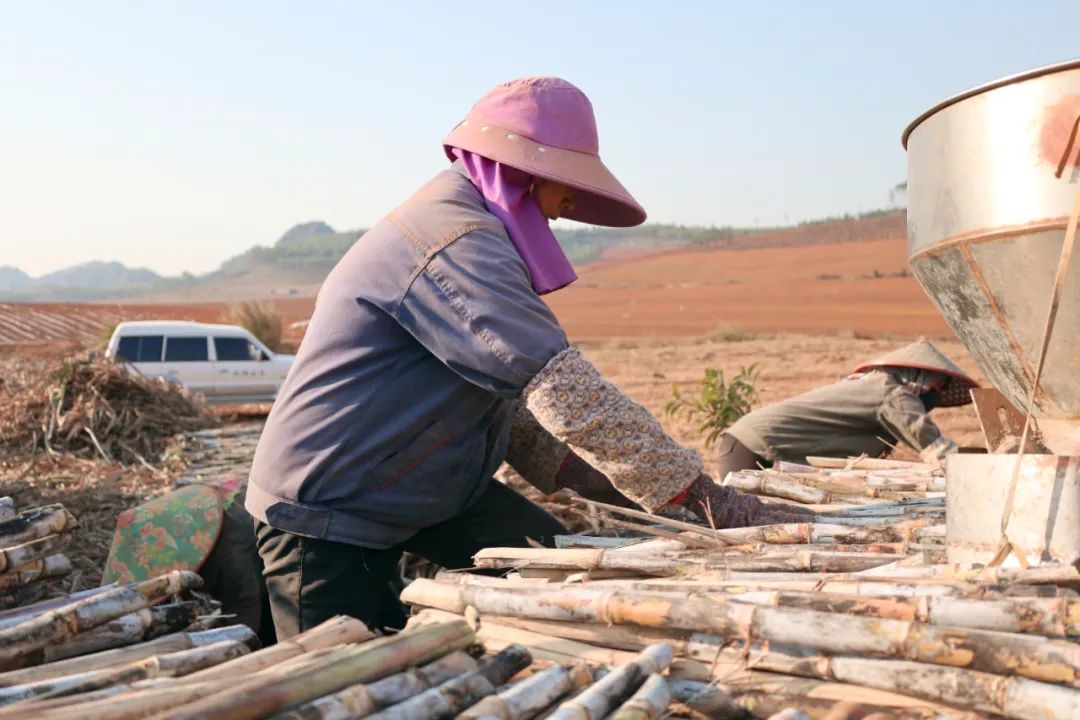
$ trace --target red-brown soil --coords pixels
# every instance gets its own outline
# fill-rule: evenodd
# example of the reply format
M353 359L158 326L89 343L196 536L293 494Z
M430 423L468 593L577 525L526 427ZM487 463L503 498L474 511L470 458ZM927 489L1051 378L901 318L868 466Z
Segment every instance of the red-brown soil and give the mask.
M687 249L639 257L612 259L579 268L580 281L547 297L570 336L578 340L625 337L695 337L712 334L792 332L814 334L852 334L869 337L925 335L951 337L947 327L912 276L901 275L906 267L905 241L899 239L739 250ZM208 322L220 321L228 310L228 302L169 304L0 304L0 346L73 340L96 343L106 327L122 319L184 319ZM314 307L314 297L289 297L266 301L282 314L287 325L307 319ZM296 340L301 330L292 330L287 339Z

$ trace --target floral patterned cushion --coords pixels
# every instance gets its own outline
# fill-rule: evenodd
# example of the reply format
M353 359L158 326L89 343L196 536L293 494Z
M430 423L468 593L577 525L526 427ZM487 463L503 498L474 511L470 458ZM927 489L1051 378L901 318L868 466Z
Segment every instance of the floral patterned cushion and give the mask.
M115 582L126 583L144 580L175 570L197 571L215 546L222 527L225 501L221 493L209 485L191 484L119 513L113 539L102 580L103 584Z

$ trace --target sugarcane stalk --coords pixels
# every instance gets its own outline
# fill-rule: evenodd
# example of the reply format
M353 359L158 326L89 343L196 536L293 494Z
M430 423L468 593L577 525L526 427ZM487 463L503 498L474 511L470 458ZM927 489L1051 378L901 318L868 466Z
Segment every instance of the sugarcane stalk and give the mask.
M619 553L615 550L586 548L557 550L544 548L483 548L474 557L475 566L481 568L524 567L546 569L609 570L629 570L651 575L673 575L679 573L689 565L699 564L693 561L687 563L674 558Z
M53 554L41 559L27 563L0 576L0 593L22 587L38 580L60 577L70 574L73 568L68 558L62 554Z
M573 682L570 672L558 665L553 665L529 678L515 684L499 694L486 697L470 708L458 715L458 720L529 720L572 690Z
M815 468L850 470L854 469L873 470L881 470L902 469L930 473L936 470L934 466L926 463L867 457L845 459L814 456L808 456L807 461L808 465Z
M175 571L157 578L117 588L64 606L0 631L0 669L7 670L41 662L41 649L114 619L146 607L187 589L200 586L202 581L196 574L185 571Z
M715 530L698 525L669 518L662 517L651 513L608 504L583 498L574 498L587 506L605 510L611 513L625 516L663 525L699 535L706 538L715 540L719 538Z
M729 472L722 484L747 493L782 498L805 504L849 503L858 498L835 494L819 488L804 485L769 474L750 470Z
M796 544L857 544L903 542L909 541L917 526L909 524L855 526L818 523L797 523L770 525L742 528L717 529L716 534L726 543L733 545L742 545L760 543L777 545Z
M787 648L771 647L751 652L748 662L764 669L838 680L877 689L892 691L1020 720L1035 718L1080 718L1080 690L1018 677L1006 677L961 668L936 666L904 660L821 656Z
M78 635L60 644L43 648L44 663L93 653L136 643L144 639L150 639L179 631L194 622L202 607L201 603L194 601L184 601L150 607L123 616Z
M104 650L130 645L141 641L153 621L153 616L149 608L144 608L135 612L119 617L73 637L61 643L44 647L41 651L41 659L43 663L94 653Z
M654 673L649 676L635 693L613 713L609 716L609 720L655 720L665 711L671 700L671 695L666 681L661 674Z
M360 643L375 637L361 621L345 616L336 616L317 626L286 640L223 664L192 674L188 680L195 681L233 677L243 677L291 658L319 649L344 644Z
M79 695L17 704L7 708L0 708L0 717L4 720L35 720L46 712L49 720L136 720L236 687L236 678L191 681L191 675L180 678L143 679L111 686L104 690ZM270 682L310 665L330 654L334 650L323 648L290 659L259 672L255 676Z
M732 696L718 688L715 684L683 679L668 678L668 686L673 699L701 715L712 720L752 720L752 717L746 710L736 703Z
M8 573L28 564L54 554L69 543L70 534L52 534L43 537L0 549L0 573Z
M544 570L629 571L652 576L670 576L708 569L745 572L779 571L788 572L856 572L884 565L908 557L902 554L818 552L800 549L781 549L753 555L701 554L668 556L662 555L654 556L620 553L616 550L585 548L576 549L508 548L484 548L474 556L474 564L480 568L523 568Z
M769 716L768 720L811 720L811 716L803 710L797 708L789 707Z
M257 641L254 632L246 626L236 625L197 633L176 633L132 646L103 651L88 655L70 658L19 670L15 670L0 674L0 688L46 681L55 678L125 665L146 658L207 645L225 640L237 640L250 646Z
M589 718L603 718L634 692L650 674L663 672L670 665L673 658L673 648L665 643L658 643L647 648L631 662L616 669L575 697L561 704L557 710L549 716L550 720L576 720L583 716Z
M0 522L0 547L6 548L66 532L78 526L77 520L61 505L53 504L20 512L17 516Z
M474 633L465 621L423 626L391 637L375 639L361 645L349 646L328 655L311 666L280 679L255 678L248 682L237 683L233 688L154 716L155 720L252 720L283 711L356 683L378 679L401 671L407 667L430 660L474 642Z
M462 675L372 715L372 720L423 720L454 717L481 699L494 693L495 689L532 662L530 653L522 646L512 645L502 650L493 657L485 659L477 671Z
M0 704L6 704L35 697L50 698L95 691L119 683L128 683L145 678L181 676L202 668L212 666L250 652L244 643L232 640L227 640L204 647L190 649L143 659L121 667L100 670L29 684L12 686L0 689Z
M65 596L44 600L31 604L0 611L0 629L12 626L24 620L58 608L84 598L103 593L116 587L116 585L112 584L82 591Z
M410 584L401 596L404 601L459 613L468 604L483 613L559 621L627 624L645 627L672 629L796 645L839 654L854 653L906 658L933 664L968 668L1003 675L1015 674L1032 679L1080 686L1080 644L1037 636L928 625L906 621L844 615L806 610L760 606L715 599L673 597L607 590L538 590L528 593L478 586L451 586L420 579Z
M476 661L464 652L455 651L424 666L393 675L369 684L356 684L274 716L272 720L349 720L365 717L379 710L404 701L425 691L465 674L476 672L478 667Z

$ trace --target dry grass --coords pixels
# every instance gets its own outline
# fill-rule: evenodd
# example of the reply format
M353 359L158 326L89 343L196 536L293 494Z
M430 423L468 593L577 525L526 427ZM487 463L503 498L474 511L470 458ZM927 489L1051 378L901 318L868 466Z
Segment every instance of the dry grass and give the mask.
M230 307L225 317L225 323L242 326L250 332L274 352L281 352L285 350L283 341L284 329L284 320L282 314L267 304L253 301L247 301Z

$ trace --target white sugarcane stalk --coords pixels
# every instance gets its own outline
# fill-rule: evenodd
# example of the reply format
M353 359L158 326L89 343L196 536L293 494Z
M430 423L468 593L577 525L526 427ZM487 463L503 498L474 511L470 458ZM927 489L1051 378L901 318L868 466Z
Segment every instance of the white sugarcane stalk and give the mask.
M359 645L346 646L285 677L265 676L261 673L247 681L238 681L228 690L212 694L197 701L154 715L155 720L255 720L302 704L357 683L397 673L413 665L429 661L474 642L475 635L464 619L439 625L424 626L389 637L375 639Z
M367 684L360 683L302 705L286 712L274 716L272 720L352 720L365 717L379 710L405 701L409 698L463 675L476 672L478 663L462 651L456 651L420 668L413 669Z
M300 634L271 646L220 665L192 674L189 679L195 681L217 679L228 677L244 677L291 658L319 649L343 644L358 643L371 639L374 635L361 621L345 616L336 616Z
M117 584L112 584L78 592L67 596L54 598L23 606L0 611L0 629L12 626L24 620L88 597L102 593L115 588Z
M20 703L0 710L2 720L35 720L45 713L50 720L137 720L236 686L236 678L226 678L193 682L189 677L144 679L112 685L104 690L47 700L36 700L32 704ZM324 648L283 662L256 673L254 677L271 679L284 677L307 666L328 654L332 649Z
M673 660L674 652L670 644L658 643L647 648L632 662L616 669L575 697L564 703L553 713L549 716L550 720L577 720L583 715L589 718L604 718L621 701L642 684L648 675L665 671Z
M441 718L451 718L481 699L493 693L494 687L489 680L477 673L469 673L426 691L371 716L372 720L435 720Z
M70 534L51 534L19 544L3 547L0 551L0 573L7 573L32 562L57 553L62 548L67 545L70 540Z
M1080 685L1080 644L1037 636L990 632L983 630L934 626L906 621L842 615L832 613L751 605L727 601L696 598L676 599L672 597L587 589L523 593L487 587L451 586L417 579L403 592L402 600L455 612L470 604L482 613L559 621L626 624L748 638L754 641L786 643L837 654L866 654L910 658L933 664L957 666L990 672L1018 674L1032 679Z
M772 715L767 720L811 720L811 716L803 710L796 708L786 708Z
M668 678L668 686L673 698L694 711L708 718L714 718L718 720L731 720L744 717L746 711L736 703L731 696L718 688L715 684L683 679Z
M121 587L75 602L0 631L0 669L12 669L25 664L30 654L49 645L143 608L190 588L201 586L201 579L193 572L175 571L161 577Z
M373 715L371 720L422 720L454 717L481 699L494 693L495 689L532 662L532 657L526 649L519 645L511 645L492 657L485 660L477 671L454 678Z
M572 690L574 685L571 675L566 668L556 665L552 666L530 677L515 684L497 695L488 696L458 716L458 720L529 720Z
M0 673L0 687L41 682L55 678L125 665L149 657L204 646L225 640L236 640L251 646L257 640L254 632L245 625L235 625L222 628L194 633L175 633L131 646L102 651L88 655L70 658L24 669Z
M135 612L124 615L71 638L60 644L43 648L43 658L46 663L90 654L101 651L138 643L152 624L154 618L148 607Z
M635 693L613 713L609 716L609 720L655 720L665 711L671 701L671 695L666 681L662 675L654 673L650 675Z
M62 554L53 554L41 559L30 562L12 570L0 576L0 592L16 589L38 580L47 579L65 576L71 573L73 568L68 558Z
M15 517L0 522L0 547L8 547L62 533L78 526L77 520L61 505L55 504L22 511Z
M39 696L53 697L97 690L113 684L131 682L135 679L182 676L200 669L221 663L249 652L247 646L240 642L227 640L204 647L190 649L144 659L121 667L94 671L26 685L18 685L0 689L0 705Z

